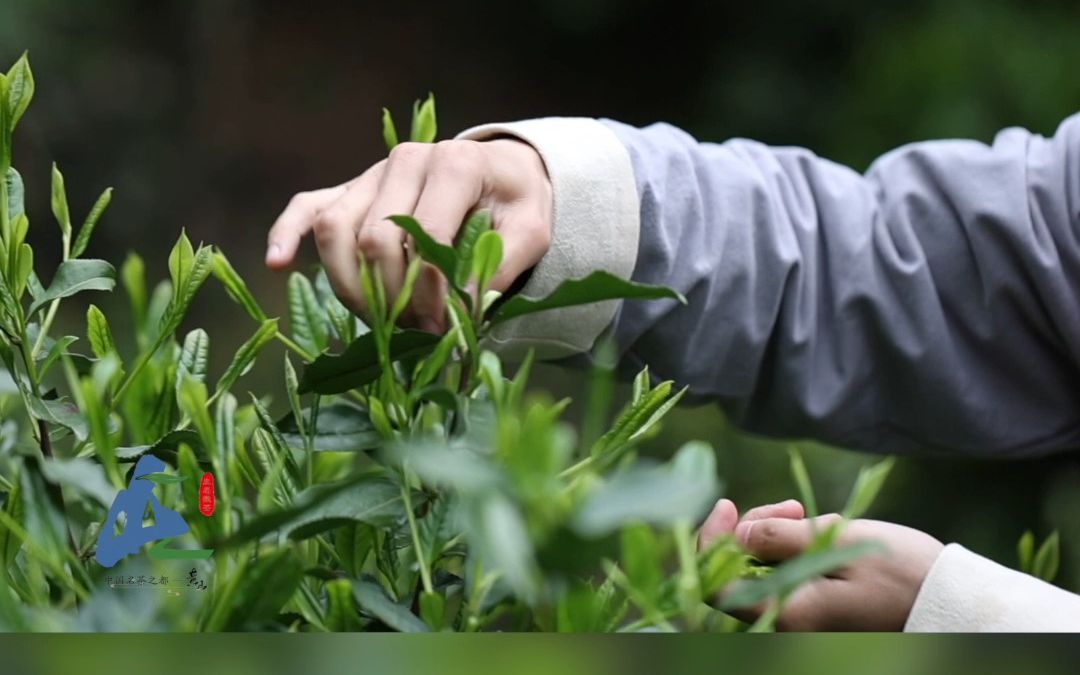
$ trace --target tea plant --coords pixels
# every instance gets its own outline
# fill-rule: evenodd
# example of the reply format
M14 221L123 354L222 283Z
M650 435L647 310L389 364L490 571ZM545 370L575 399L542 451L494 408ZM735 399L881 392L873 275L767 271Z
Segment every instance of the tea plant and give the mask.
M683 300L672 290L631 283L601 272L564 283L546 298L502 297L488 286L502 259L502 243L485 211L471 215L452 246L437 243L409 216L391 218L411 236L419 257L409 265L401 295L388 299L379 271L362 261L359 280L371 313L365 326L334 297L324 274L289 276L287 331L265 311L221 249L191 243L182 232L168 259L169 278L148 287L144 260L132 253L120 265L82 257L112 195L106 190L75 229L61 172L52 169L51 208L62 234L62 260L46 286L35 271L22 176L11 166L12 134L35 90L25 55L0 81L0 484L0 626L6 629L396 631L511 629L573 631L736 629L739 624L708 605L732 581L752 576L724 599L728 608L786 596L801 583L866 553L867 546L833 548L834 530L825 531L809 553L770 571L749 558L728 536L697 552L695 527L720 494L713 449L701 442L683 445L666 464L645 461L634 452L683 394L670 382L655 382L645 370L634 379L631 399L608 423L612 351L600 348L590 383L588 420L581 436L560 419L569 402L527 389L531 356L510 374L486 341L494 326L534 312L616 298ZM191 533L128 557L115 568L103 568L94 558L98 541L116 534L102 524L118 492L137 480L153 480L160 503L180 511ZM222 373L210 373L209 349L219 343L200 327L181 332L187 312L212 276L251 320L251 332ZM450 330L439 335L398 327L421 266L434 264L449 282ZM130 313L119 321L89 303L79 335L53 333L59 308L96 292L112 292L119 279ZM241 393L242 378L275 340L288 350L279 367L283 385L271 394ZM846 515L857 518L881 485L888 464L865 471ZM412 140L435 139L434 99L414 106ZM209 517L200 512L200 477L212 473L218 503ZM136 461L154 455L174 470L132 478ZM170 582L190 575L204 579L205 591ZM386 145L397 143L396 127L384 112ZM287 404L288 413L277 419L270 411L272 396ZM126 587L167 577L160 589ZM130 331L130 348L113 332L121 326ZM768 629L774 616L766 616L754 628Z

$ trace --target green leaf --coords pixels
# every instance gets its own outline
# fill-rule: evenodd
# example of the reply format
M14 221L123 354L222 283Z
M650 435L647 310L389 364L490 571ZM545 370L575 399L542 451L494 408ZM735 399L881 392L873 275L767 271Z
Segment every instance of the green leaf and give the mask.
M871 540L863 540L852 545L809 552L776 566L768 576L757 580L743 582L733 587L721 602L721 609L727 610L752 606L792 591L804 583L847 565L859 558L872 553L882 552L883 548L879 542Z
M223 253L219 250L214 250L213 257L213 274L224 286L229 296L238 304L255 320L261 322L265 321L268 317L262 309L244 281L236 271Z
M293 272L288 279L288 302L290 326L294 338L298 344L311 354L318 355L327 349L329 339L327 328L328 318L325 311L316 298L315 291L307 278L298 272Z
M842 512L843 517L848 520L852 520L860 518L867 512L875 500L895 462L894 458L890 457L872 466L861 469L847 504Z
M405 516L401 493L397 485L385 479L371 478L334 494L326 499L317 501L314 505L282 524L281 533L295 541L304 540L321 533L352 522L366 523L378 527L392 527ZM316 494L325 488L320 484L301 491L296 498L296 503L309 499L310 494Z
M477 286L481 291L486 290L502 261L503 253L503 244L501 236L492 230L482 234L477 241L474 250L472 265L472 275L477 281Z
M497 572L501 578L519 597L527 602L535 601L538 591L539 572L536 565L533 547L527 531L526 523L518 507L500 492L491 491L464 500L465 532L471 544L471 552L477 555L487 569Z
M629 526L623 529L621 535L621 547L623 567L628 581L640 597L654 606L659 598L659 594L664 577L662 565L666 552L649 526L639 524Z
M140 476L140 479L145 479L160 485L165 485L178 484L187 479L187 476L179 476L174 474L164 473L152 473Z
M238 530L221 542L217 542L215 548L220 551L247 545L302 518L307 514L337 495L363 483L372 481L374 477L360 473L332 483L321 483L301 491L289 506L249 518ZM373 517L378 517L389 505L375 504L372 508ZM400 490L396 495L400 500Z
M142 326L145 322L147 307L147 297L145 277L145 265L141 257L134 253L129 253L121 267L120 274L122 283L129 297L135 326Z
M216 392L228 391L239 377L245 373L253 364L260 351L275 338L277 331L277 319L268 319L259 327L253 336L238 348L231 362L215 387Z
M341 355L322 355L306 367L300 383L300 393L314 392L325 395L342 393L377 380L381 372L374 333L367 333L354 340ZM441 336L419 330L400 330L391 336L389 351L391 360L418 359L431 352L438 343Z
M99 308L92 304L87 309L87 336L92 351L96 357L101 358L108 354L116 351L116 345L106 318Z
M558 308L595 303L606 300L619 299L674 299L684 304L686 300L681 294L669 288L642 284L625 280L604 271L596 271L581 279L573 279L562 282L547 298L534 299L516 295L500 305L491 318L492 323L497 324L520 316Z
M795 483L805 510L805 516L812 519L818 515L815 494L802 456L797 447L789 447L789 458L790 472Z
M169 265L173 286L172 299L161 317L158 333L153 351L171 337L179 326L187 312L194 297L211 272L213 265L213 251L208 247L201 246L198 250L193 252L185 233L181 233L180 238L170 254Z
M1033 569L1034 553L1034 534L1030 531L1026 531L1019 540L1017 546L1017 551L1020 571L1031 574Z
M10 117L8 129L14 130L32 100L35 90L35 84L27 53L24 52L9 71L6 79L7 107Z
M171 251L168 260L168 267L175 295L183 287L186 280L191 274L194 263L194 249L184 229L178 238Z
M98 222L110 204L113 190L111 187L105 189L96 201L88 214L81 227L71 251L72 257L79 257L84 253L89 243Z
M384 142L388 151L392 150L398 143L398 136L394 122L391 113L387 108L383 108L382 123L382 133Z
M52 169L51 206L54 217L59 225L65 242L70 241L72 230L70 215L63 176L57 167L53 162Z
M337 337L346 344L354 340L359 333L364 332L362 324L358 330L359 321L340 301L333 292L324 269L320 268L316 274L315 281L315 289L320 305L325 308L330 322Z
M458 288L464 288L469 280L470 274L472 274L473 254L476 243L480 236L492 229L491 214L490 209L480 209L471 214L463 225L455 243L458 259L454 282Z
M39 377L43 377L60 358L65 354L70 354L67 350L70 345L77 341L78 338L74 336L64 336L52 342L43 358L41 358L38 370ZM46 337L45 344L49 344L50 340Z
M77 440L81 442L87 440L89 433L89 429L86 419L75 405L65 400L47 400L36 398L30 398L31 412L36 419L67 428L74 434Z
M23 180L20 173L13 167L8 167L5 177L8 190L8 214L9 220L13 222L20 216L25 214L25 192Z
M429 632L430 628L403 605L395 602L387 595L382 586L372 581L364 580L352 580L352 586L353 592L357 605L366 613L374 617L391 628L400 632Z
M313 447L314 451L355 452L375 449L381 445L381 438L374 428L365 410L344 402L336 402L329 405L322 405L319 411L316 430L313 439ZM294 413L277 423L283 438L289 447L300 449L305 448L305 437L300 424L298 424ZM310 421L310 408L301 412L305 431Z
M108 263L102 260L90 259L66 260L60 264L48 288L30 306L29 315L33 313L53 299L68 297L87 290L112 291L115 285L115 269Z
M1032 575L1046 582L1052 582L1057 574L1060 562L1060 548L1059 533L1055 530L1043 543L1034 556L1032 567Z
M456 251L450 246L438 242L427 233L416 219L406 215L395 215L388 217L392 222L406 231L413 239L417 251L421 258L437 267L448 280L454 280L458 260Z
M437 127L434 95L429 93L428 97L417 109L414 105L414 114L412 122L410 137L413 142L432 143L437 135Z
M182 381L182 375L186 374L198 381L205 382L207 378L209 363L209 337L204 329L193 329L185 336L179 358L177 362L177 382Z
M249 626L258 627L258 622L269 619L279 613L297 590L303 577L303 568L290 549L286 548L270 552L255 559L246 561L224 584L224 588L218 590L211 612L204 627L205 631L233 631Z
M208 448L214 448L216 443L213 423L210 415L208 398L205 384L185 374L179 377L177 400L181 412L190 419L202 442Z
M326 625L332 632L355 632L361 629L357 607L352 588L352 582L347 579L334 579L327 582L324 587L327 599L327 608Z
M716 474L715 452L706 443L692 442L683 445L669 464L660 466L635 465L615 475L586 498L572 518L572 526L582 536L597 537L616 530L628 523L641 522L667 526L681 522L699 522L715 502L720 492L720 484Z

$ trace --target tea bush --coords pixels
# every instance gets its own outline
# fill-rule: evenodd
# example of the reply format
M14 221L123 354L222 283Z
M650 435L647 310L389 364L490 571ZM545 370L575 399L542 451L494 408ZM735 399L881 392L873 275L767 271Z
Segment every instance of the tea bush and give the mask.
M0 627L15 630L545 630L549 631L734 630L743 627L708 604L734 581L753 576L725 593L724 607L784 599L795 587L868 551L873 545L833 548L836 529L823 530L809 553L772 570L757 563L726 537L699 553L694 528L720 495L713 448L689 442L663 464L639 459L634 447L659 432L661 420L683 395L671 382L655 382L645 370L634 379L632 397L610 418L611 351L598 349L581 435L560 419L568 403L528 389L531 356L510 373L485 341L494 326L529 313L617 298L682 298L668 289L633 284L601 272L564 283L547 298L503 297L487 287L502 259L502 241L483 210L471 216L452 247L435 242L410 216L392 218L410 235L420 257L409 266L402 294L388 300L378 271L362 262L359 281L371 310L366 326L335 298L323 273L289 276L287 330L266 312L223 252L180 235L168 259L168 279L148 281L144 260L132 253L119 266L82 256L112 197L106 189L77 228L61 173L53 167L50 204L62 238L62 259L45 284L35 269L22 176L11 164L13 131L30 104L35 84L25 55L0 81L0 536ZM219 344L202 328L180 329L201 288L212 276L251 320L251 334L221 373L210 373L208 355ZM141 521L161 524L168 508L178 510L191 532L126 556L115 568L96 561L97 549L140 525L139 513L127 512L115 523L117 494L138 485L149 497ZM422 264L435 265L449 281L450 330L440 335L397 327ZM58 307L113 290L120 281L129 311L120 319L89 303L78 334L57 333ZM288 348L280 369L282 386L274 392L242 393L243 377L275 340ZM856 518L866 509L889 469L888 461L864 471L844 515ZM414 105L410 139L431 142L436 136L434 99ZM813 500L801 461L793 455L793 472L808 504ZM134 353L121 354L113 330L132 331ZM384 111L383 137L391 148L398 140L393 119ZM288 413L277 419L270 411L272 397L288 403ZM752 628L770 629L775 611Z

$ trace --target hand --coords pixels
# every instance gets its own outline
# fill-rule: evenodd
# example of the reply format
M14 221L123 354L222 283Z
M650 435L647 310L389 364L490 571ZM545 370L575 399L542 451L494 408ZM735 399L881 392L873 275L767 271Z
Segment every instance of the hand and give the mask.
M413 215L436 241L450 245L463 222L474 209L491 208L494 228L504 237L503 264L490 287L504 292L519 275L533 267L549 249L552 225L552 190L543 162L532 146L516 140L501 139L486 142L446 141L434 144L402 143L393 149L390 155L353 180L337 186L296 194L269 232L266 264L273 269L284 269L292 263L301 239L311 231L334 292L350 309L364 316L366 309L359 285L359 254L380 268L390 301L400 293L412 250L404 231L386 219L392 215ZM434 266L424 265L404 319L409 324L437 333L445 330L446 281Z
M871 520L855 520L846 524L836 542L840 547L868 539L880 542L886 548L884 553L860 557L848 566L802 586L788 598L776 623L777 629L796 631L839 630L902 631L924 579L943 547L942 543L925 533L901 525ZM836 513L805 520L803 506L795 500L750 509L740 520L735 505L729 500L721 500L703 524L699 537L699 547L706 547L719 536L733 533L738 543L747 551L764 562L780 563L802 553L813 539L815 528L819 530L841 519ZM764 610L764 606L731 612L739 619L753 622Z

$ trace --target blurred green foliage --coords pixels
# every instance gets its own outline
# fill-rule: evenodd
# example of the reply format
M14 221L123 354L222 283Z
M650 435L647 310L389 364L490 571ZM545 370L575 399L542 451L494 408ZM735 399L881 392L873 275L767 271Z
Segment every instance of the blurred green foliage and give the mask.
M683 126L703 140L743 135L778 144L798 144L861 169L882 152L909 141L956 136L987 140L1000 128L1019 124L1047 134L1080 104L1075 72L1080 59L1080 4L1066 0L916 0L732 3L641 0L558 0L362 3L262 3L228 0L154 4L125 0L103 4L61 0L13 0L0 4L0 63L11 63L24 48L33 51L38 78L51 84L37 99L35 117L19 131L25 172L42 185L52 158L66 168L73 210L82 214L98 195L86 191L106 180L126 196L112 207L110 231L99 234L88 257L103 257L117 247L144 249L147 259L164 259L175 232L185 225L194 238L220 242L230 250L254 288L285 284L259 269L265 230L289 195L301 189L336 183L359 172L384 153L377 128L378 104L432 89L441 91L440 125L449 132L482 121L553 114L601 115L640 124L662 119ZM1015 566L1015 539L1030 527L1040 541L1055 528L1061 532L1062 584L1076 588L1080 571L1080 465L1072 456L1004 464L947 458L900 461L873 515L907 523ZM665 457L687 440L704 437L720 449L719 469L740 507L793 496L785 444L744 437L731 428L714 407L677 411L650 451ZM813 444L800 444L823 511L839 509L863 457ZM547 368L542 374L551 390L581 399L581 375ZM228 323L223 293L220 303L204 302L191 323ZM58 250L58 234L42 227L30 237L41 251ZM30 212L48 213L48 191L27 194ZM77 326L84 318L60 316L58 322Z

